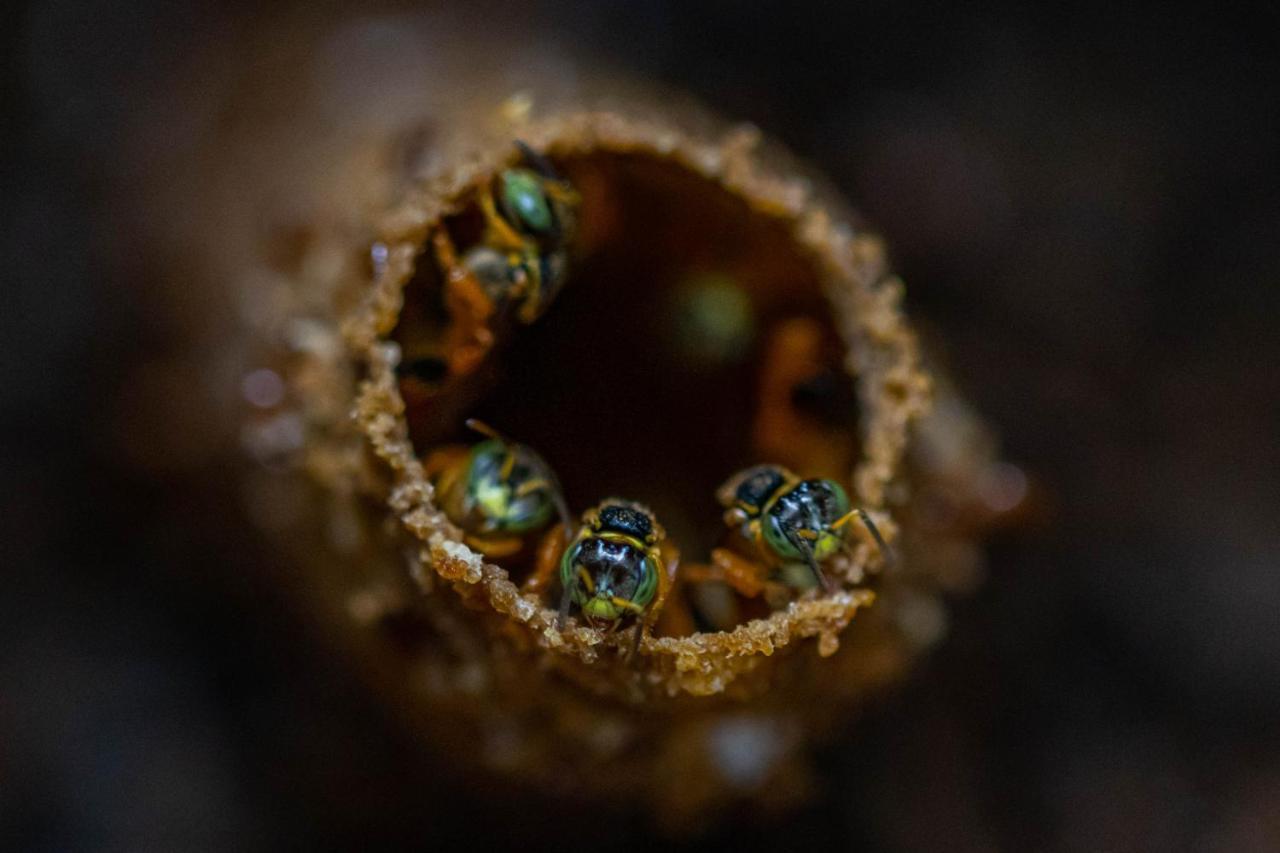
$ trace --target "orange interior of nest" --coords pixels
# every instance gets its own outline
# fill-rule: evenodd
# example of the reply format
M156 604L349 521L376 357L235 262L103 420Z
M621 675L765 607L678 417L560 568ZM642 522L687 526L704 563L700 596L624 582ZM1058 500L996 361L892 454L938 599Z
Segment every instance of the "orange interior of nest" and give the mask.
M852 379L841 369L845 353L812 261L796 243L789 222L757 210L721 185L674 162L646 154L599 152L551 159L582 196L568 282L544 316L531 325L509 329L476 373L431 387L427 395L405 393L411 437L420 459L442 441L473 442L461 422L472 415L537 450L554 467L574 515L611 496L648 504L686 561L703 561L727 533L714 492L730 475L749 465L766 462L784 465L803 477L829 477L847 486L856 457L858 410ZM428 251L420 255L394 336L406 350L442 332L442 277ZM475 200L462 199L463 208L443 224L462 246L477 235ZM741 602L741 620L769 613L762 602ZM527 566L501 562L518 583Z

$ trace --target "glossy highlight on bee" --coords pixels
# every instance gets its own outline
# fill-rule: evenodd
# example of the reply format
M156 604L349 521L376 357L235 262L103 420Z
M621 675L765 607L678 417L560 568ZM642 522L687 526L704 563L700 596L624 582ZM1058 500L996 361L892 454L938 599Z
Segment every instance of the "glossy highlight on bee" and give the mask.
M618 499L608 499L585 514L578 534L565 550L559 566L559 577L562 587L561 618L566 617L572 604L590 626L608 631L616 630L628 617L636 620L636 646L642 633L657 619L670 587L675 566L674 558L663 553L665 533L649 509L639 504Z
M814 580L830 592L834 587L820 566L823 562L848 547L848 523L856 516L871 534L886 559L890 559L890 552L878 529L864 510L852 507L845 491L836 481L824 479L803 480L783 467L775 465L759 465L739 472L718 489L717 497L724 508L724 522L754 545L765 565L780 572L784 580L795 577L788 569L797 566L807 567Z
M487 438L469 447L446 447L432 453L425 464L439 496L440 505L452 522L463 529L468 544L493 559L509 556L522 550L532 535L548 527L555 520L568 518L557 480L550 466L531 448L509 440L478 420L468 420L467 425Z

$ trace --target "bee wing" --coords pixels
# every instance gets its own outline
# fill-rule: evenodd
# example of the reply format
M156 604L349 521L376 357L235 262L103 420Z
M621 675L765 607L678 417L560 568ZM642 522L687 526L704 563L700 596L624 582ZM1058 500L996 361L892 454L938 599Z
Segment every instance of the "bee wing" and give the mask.
M769 466L763 465L755 465L736 472L725 481L716 491L717 500L724 508L733 507L736 503L736 493L741 485L762 470Z
M541 468L550 485L550 496L561 522L568 531L572 532L572 523L567 505L563 495L563 489L555 470L542 456L530 447L524 444L523 449Z

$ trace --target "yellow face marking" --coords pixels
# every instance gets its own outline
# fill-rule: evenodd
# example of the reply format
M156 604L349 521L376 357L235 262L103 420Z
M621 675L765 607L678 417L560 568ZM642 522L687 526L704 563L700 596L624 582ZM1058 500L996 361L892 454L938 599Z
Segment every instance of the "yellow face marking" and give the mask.
M589 599L582 607L583 613L592 618L615 622L620 615L618 610L610 600L594 597Z
M502 468L500 472L500 479L505 482L509 479L514 469L516 461L514 452L508 450L504 460Z
M589 594L594 594L595 590L594 582L590 575L584 567L579 567L579 578L580 580L586 588Z
M475 496L476 501L492 519L501 518L505 516L510 507L511 496L508 488L502 482L495 484L486 484L476 489Z
M815 540L819 537L819 533L815 531L806 529L801 529L796 531L796 535L807 540Z
M827 533L817 537L816 542L812 549L814 558L820 562L825 560L838 551L843 545L843 538L837 534Z

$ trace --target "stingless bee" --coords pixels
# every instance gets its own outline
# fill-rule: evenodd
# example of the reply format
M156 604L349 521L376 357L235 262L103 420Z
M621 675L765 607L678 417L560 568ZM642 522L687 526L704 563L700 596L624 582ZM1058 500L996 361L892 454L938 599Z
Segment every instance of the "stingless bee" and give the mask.
M648 633L660 615L674 581L678 563L677 550L665 539L665 532L649 509L637 503L611 497L585 513L576 536L563 550L557 564L544 553L539 570L545 578L537 586L544 586L546 575L557 571L562 590L559 611L562 624L574 608L589 626L612 633L629 621L635 624L635 632L629 656L634 657L644 634Z
M471 373L494 344L494 318L504 318L513 313L516 321L525 325L535 322L549 306L565 282L569 265L569 247L575 232L580 196L543 156L517 140L521 163L499 171L478 189L477 203L484 225L478 242L460 253L447 227L436 228L432 240L434 256L445 277L444 303L451 319L447 348L450 374Z
M472 419L466 422L470 428L486 437L470 447L451 446L439 449L428 456L424 466L437 491L440 506L452 522L462 528L466 543L493 560L520 553L536 534L546 529L556 520L567 522L568 514L555 474L545 460L528 446L510 441L483 423Z
M837 553L850 549L848 524L857 517L870 534L887 562L893 554L866 510L852 507L844 489L832 479L803 479L779 465L757 465L733 475L716 493L724 509L724 523L753 548L758 563L724 548L714 550L712 563L722 579L746 596L759 595L773 576L791 588L803 588L816 583L829 593L836 588L822 568L822 564Z

